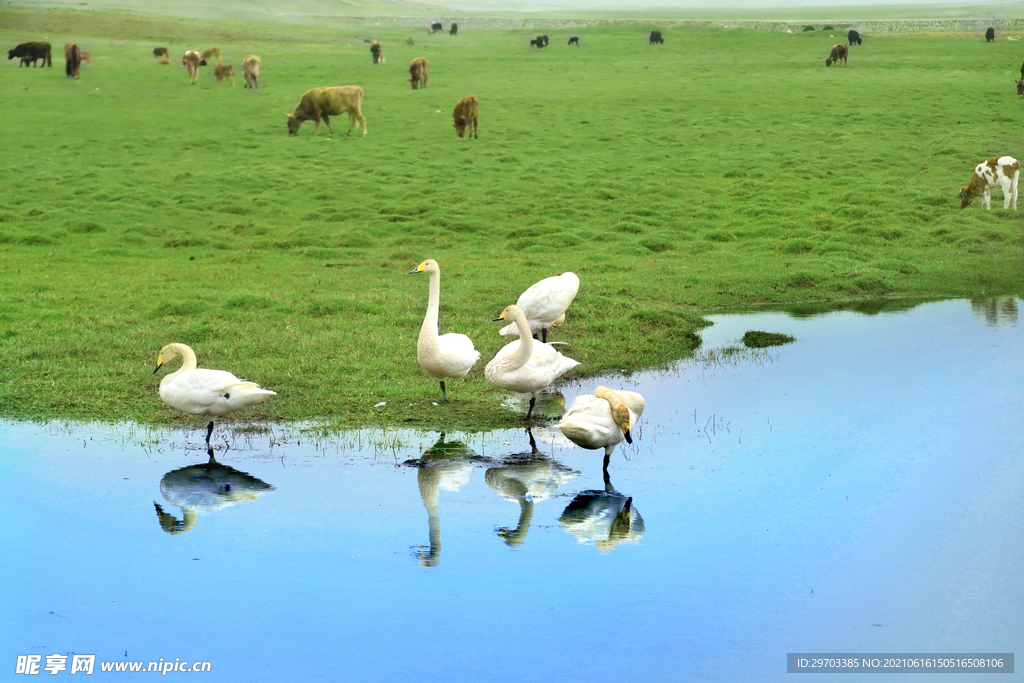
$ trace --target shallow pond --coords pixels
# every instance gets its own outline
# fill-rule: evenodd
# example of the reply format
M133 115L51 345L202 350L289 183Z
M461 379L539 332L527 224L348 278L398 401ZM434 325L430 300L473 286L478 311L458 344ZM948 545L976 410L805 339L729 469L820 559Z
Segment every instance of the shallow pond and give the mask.
M200 447L206 430L154 432L132 426L46 425L0 422L2 499L2 665L12 672L20 655L95 654L95 678L119 678L99 671L101 662L209 661L208 681L552 681L783 680L788 652L1013 652L1024 636L1024 476L1022 408L1024 342L1015 297L974 301L909 302L841 311L804 309L712 316L700 358L660 371L603 381L643 393L648 402L633 446L615 451L605 480L599 452L576 449L548 425L533 428L536 450L523 430L483 434L429 434L372 430L320 438L293 426L235 438L210 461ZM797 342L756 352L739 351L737 339L749 328L792 334ZM562 387L567 400L596 386L591 381Z

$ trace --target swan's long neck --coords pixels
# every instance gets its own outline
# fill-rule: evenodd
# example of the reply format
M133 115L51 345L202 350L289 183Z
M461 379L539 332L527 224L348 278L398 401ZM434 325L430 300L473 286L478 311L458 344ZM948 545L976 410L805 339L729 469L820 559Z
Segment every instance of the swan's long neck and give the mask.
M439 273L429 273L429 291L427 311L421 329L420 336L420 340L436 343L438 336L438 320L440 289L440 277Z
M195 354L191 348L186 345L174 343L170 345L172 351L173 351L182 357L183 361L182 367L177 372L196 370L197 364L197 359Z
M514 368L518 368L524 366L529 360L533 353L534 339L525 315L517 312L513 317L513 322L516 324L519 335L519 347L517 352L513 359Z

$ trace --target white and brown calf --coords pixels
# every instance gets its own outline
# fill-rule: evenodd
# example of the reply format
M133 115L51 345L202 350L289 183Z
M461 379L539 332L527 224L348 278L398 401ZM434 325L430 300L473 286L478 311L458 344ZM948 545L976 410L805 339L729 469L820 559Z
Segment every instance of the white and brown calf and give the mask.
M198 72L198 67L201 60L200 53L196 50L189 50L184 53L182 61L182 65L187 68L191 80L191 84L195 85Z
M960 196L961 200L961 208L966 208L976 196L979 200L979 206L983 203L986 209L990 211L990 187L997 184L1002 189L1005 209L1009 208L1012 200L1013 209L1016 210L1018 181L1020 169L1020 163L1015 159L1009 156L997 157L977 165L969 185L961 188Z

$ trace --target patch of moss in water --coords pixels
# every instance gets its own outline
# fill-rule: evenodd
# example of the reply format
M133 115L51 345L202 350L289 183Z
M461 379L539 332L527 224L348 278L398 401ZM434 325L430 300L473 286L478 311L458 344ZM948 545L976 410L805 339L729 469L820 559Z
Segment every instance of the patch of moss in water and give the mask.
M745 346L749 348L763 348L787 344L795 341L795 337L786 334L751 330L745 333L742 339Z

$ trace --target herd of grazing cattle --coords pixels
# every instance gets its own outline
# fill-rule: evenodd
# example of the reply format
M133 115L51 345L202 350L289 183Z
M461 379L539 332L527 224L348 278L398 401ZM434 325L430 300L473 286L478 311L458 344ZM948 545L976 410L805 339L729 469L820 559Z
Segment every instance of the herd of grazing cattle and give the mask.
M347 113L350 121L348 135L357 123L361 126L364 138L367 134L366 123L361 111L363 91L359 86L316 87L304 93L296 109L287 115L288 135L295 135L304 121L311 120L316 122L315 136L319 134L321 119L326 123L330 132L334 133L329 116ZM1020 166L1014 157L1004 156L992 159L977 165L968 186L960 188L961 208L965 208L977 197L980 205L990 209L990 186L999 185L1004 194L1004 208L1016 208L1017 188ZM236 84L233 65L221 63L221 50L215 46L204 51L186 50L181 63L187 70L193 86L197 82L198 68L216 58L214 73L218 86L230 79L232 87ZM452 111L457 137L478 139L479 102L474 95L468 95L457 102ZM8 59L20 58L19 68L41 61L43 66L52 67L51 45L47 42L25 42L8 51ZM81 64L91 65L91 52L68 42L65 46L65 68L67 77L79 78ZM419 56L409 63L410 82L413 90L427 87L429 64L425 58ZM244 87L258 88L262 61L258 55L247 55L243 61ZM841 43L833 46L825 62L828 67L841 61L847 66L849 47ZM383 48L379 41L371 40L370 49L374 64L385 64ZM171 64L168 48L164 47L153 48L153 56L163 64ZM857 30L850 29L847 36L849 46L862 45L862 39ZM550 41L546 34L530 40L530 46L546 48ZM660 31L656 30L649 34L649 45L664 45L664 40ZM1014 79L1018 95L1024 97L1024 64L1021 65L1021 79ZM430 34L444 30L442 23L434 22L429 28ZM995 41L994 28L988 28L985 34L986 42ZM567 45L579 45L579 37L570 37ZM450 35L457 35L458 25L451 23ZM407 37L407 45L413 45L412 37Z

